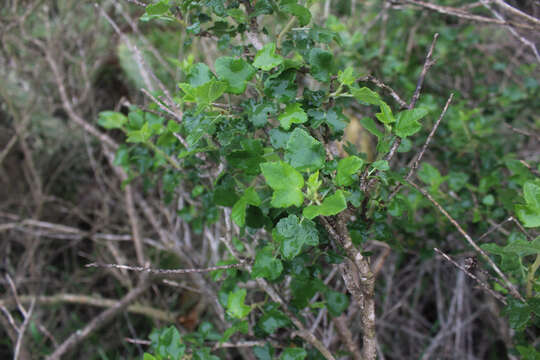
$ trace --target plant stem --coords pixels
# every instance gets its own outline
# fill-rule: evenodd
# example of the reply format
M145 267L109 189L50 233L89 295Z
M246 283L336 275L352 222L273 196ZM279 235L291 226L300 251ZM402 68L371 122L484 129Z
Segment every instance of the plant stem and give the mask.
M534 263L530 265L528 274L527 278L526 293L526 297L531 299L532 295L532 289L534 281L534 276L537 270L540 266L540 254L537 254Z
M277 38L276 48L281 48L282 39L285 34L292 28L295 22L296 18L297 17L292 17L279 34Z

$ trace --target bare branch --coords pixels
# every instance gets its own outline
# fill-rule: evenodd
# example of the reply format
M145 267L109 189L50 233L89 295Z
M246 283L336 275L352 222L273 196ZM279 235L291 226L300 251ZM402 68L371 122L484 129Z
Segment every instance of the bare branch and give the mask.
M500 277L508 288L513 296L518 299L524 302L525 300L512 283L493 261L474 241L468 234L459 224L456 220L454 220L448 212L426 191L419 186L410 179L406 181L421 193L450 221L463 236L466 240L490 265L493 269Z
M455 261L449 256L437 248L434 248L434 251L440 254L443 258L451 263L456 267L462 271L468 276L477 282L483 289L489 293L494 297L504 304L507 305L506 299L498 293L493 290L484 282L475 275L466 269L466 268Z
M139 285L126 294L123 298L111 307L104 311L87 324L85 327L72 333L60 346L56 348L54 352L45 359L47 360L60 360L65 354L83 341L94 332L102 327L109 322L122 311L132 302L136 300L149 286L150 284L147 278L143 277Z

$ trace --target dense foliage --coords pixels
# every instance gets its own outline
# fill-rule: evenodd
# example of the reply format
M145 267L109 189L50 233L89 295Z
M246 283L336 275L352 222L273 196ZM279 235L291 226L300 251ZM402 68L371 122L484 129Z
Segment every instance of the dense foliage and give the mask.
M131 229L135 229L129 196L137 202L153 196L183 224L172 228L183 234L171 242L146 204L139 205L162 245L135 244L131 264L146 267L135 269L141 283L160 283L168 268L195 274L192 279L208 312L186 311L177 325L155 324L143 359L214 359L240 357L261 359L410 358L468 358L501 358L499 351L528 360L540 356L537 342L540 302L537 270L540 265L540 194L538 64L517 57L512 64L503 62L499 53L486 58L479 39L489 38L493 29L469 23L455 24L456 18L384 2L331 1L299 1L294 0L196 1L162 0L145 5L137 20L152 43L155 59L137 49L143 41L134 34L118 47L118 57L128 85L144 89L145 98L95 113L103 151L122 182ZM456 337L453 349L442 339L462 332L461 327L469 327L468 337ZM181 296L174 290L160 290L176 301ZM163 222L175 223L164 209ZM502 39L506 28L494 26ZM105 261L93 253L88 258ZM114 24L101 7L97 9ZM97 339L96 346L108 339Z

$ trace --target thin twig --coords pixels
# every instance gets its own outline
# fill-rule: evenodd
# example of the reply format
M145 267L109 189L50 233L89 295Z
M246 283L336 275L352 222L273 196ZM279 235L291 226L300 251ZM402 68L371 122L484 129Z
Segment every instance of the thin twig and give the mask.
M368 81L376 85L376 86L389 92L392 97L396 100L402 108L407 108L408 104L399 96L395 90L378 79L371 75L367 75L367 76L359 78L358 80L361 81Z
M422 70L419 79L418 79L416 88L410 103L408 107L410 110L414 108L420 96L420 94L424 81L427 72L435 62L432 58L433 53L439 34L435 33L430 47L426 56Z
M421 91L427 72L435 62L432 58L433 53L439 34L435 33L430 47L426 56L422 70L417 82L417 85L414 93L408 106L409 111L414 108L420 96ZM385 160L390 161L393 157L401 143L401 138L398 137L393 143L389 152L385 157Z
M87 132L99 139L104 144L110 147L114 150L118 149L118 144L111 138L107 135L101 132L92 125L87 122L77 113L75 111L69 99L65 86L63 75L60 70L58 65L52 54L54 50L53 48L44 46L41 42L35 40L33 43L44 50L46 59L53 73L54 77L60 96L64 110L66 111L70 119L83 128Z
M186 269L155 269L147 267L137 266L133 266L118 264L113 264L91 263L84 266L89 267L93 267L110 268L121 269L138 272L149 273L157 275L174 275L181 274L202 273L214 271L219 270L223 270L242 267L245 266L245 262L239 261L241 262L237 264L223 265L197 269L196 268Z
M523 44L531 49L538 63L540 63L540 54L537 49L535 44L531 41L519 34L511 25L505 26L511 34ZM505 21L504 17L498 12L490 6L488 1L482 0L483 5L499 20ZM508 5L503 1L499 0L495 0L500 6L502 2L502 4L506 5L507 10L509 8L515 10L520 13L523 14L518 10ZM533 18L526 15L528 19L532 18L537 22L537 26L540 23L538 20Z
M538 140L540 140L540 134L539 134L525 130L516 128L506 122L503 124L513 131L522 135L533 137L537 139Z
M488 285L464 267L455 261L448 255L443 252L438 248L434 248L434 251L438 253L445 259L462 271L468 276L477 282L482 288L500 301L507 306L507 300L500 294L491 289Z
M421 160L431 141L443 118L453 98L454 94L452 93L449 97L438 119L434 125L423 146L420 152L419 152L406 177L406 180L409 180L411 178L418 167ZM401 188L401 184L398 184L394 190L388 198L388 202L394 197Z
M470 245L488 262L495 272L499 275L514 297L524 302L525 300L521 294L517 290L507 277L486 253L483 249L480 248L468 234L459 224L428 192L421 188L415 183L410 179L406 181L421 193L450 221L463 236Z
M19 328L18 331L18 336L15 348L13 360L18 360L21 349L24 339L24 335L28 326L30 320L36 303L36 300L34 296L33 298L29 309L24 316L24 320L22 324Z
M125 203L132 234L132 237L138 262L141 266L145 265L145 257L142 238L140 229L139 220L135 208L133 196L133 191L132 186L129 184L125 186L124 193ZM127 174L124 179L127 180Z
M149 280L143 277L139 285L126 294L123 298L111 307L101 313L83 328L72 333L60 346L56 348L54 352L45 359L47 360L60 360L62 356L82 342L94 332L102 327L112 320L113 318L132 302L136 300L150 285Z
M30 303L35 299L36 303L42 305L57 305L62 303L83 305L107 308L115 306L118 302L118 300L80 294L62 293L48 296L39 295L37 296L28 296L24 295L19 297L19 301L23 304ZM134 304L129 306L125 309L130 313L146 316L153 319L170 323L175 322L177 314L173 312L165 311L141 304ZM16 305L14 300L10 299L0 299L0 308L10 308Z
M535 27L528 24L516 22L510 22L498 19L476 15L469 13L458 8L454 8L450 7L437 5L432 3L415 0L404 0L408 3L447 15L456 16L456 17L468 20L491 24L504 26L505 25L511 25L517 27L528 29L535 29Z

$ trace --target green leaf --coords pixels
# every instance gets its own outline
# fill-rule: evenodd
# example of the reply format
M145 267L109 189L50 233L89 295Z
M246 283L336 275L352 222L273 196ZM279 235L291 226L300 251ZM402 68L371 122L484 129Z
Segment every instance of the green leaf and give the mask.
M350 90L352 94L356 99L356 100L372 105L379 105L382 100L381 99L378 93L374 92L370 89L366 87L359 88L355 87L351 87Z
M206 105L211 103L218 99L227 89L228 85L226 82L214 80L212 80L200 86L195 89L195 94L199 107L202 103L202 105Z
M289 347L291 348L286 348L282 353L279 358L281 360L302 360L306 358L307 354L306 350L302 348L294 347Z
M143 143L149 140L152 135L152 132L149 126L149 122L146 122L141 129L137 130L128 131L128 136L126 140L126 142L137 143Z
M395 133L398 137L403 138L413 135L419 131L422 127L418 120L422 118L428 113L427 109L421 108L416 108L414 109L401 111L401 112L397 114L396 124L394 130Z
M228 87L227 91L236 94L240 94L244 92L248 81L252 78L256 71L251 65L244 60L231 57L220 57L215 62L216 73L220 79L225 81L228 83Z
M288 104L287 106L282 114L278 118L282 128L288 131L293 123L298 124L304 123L308 120L307 115L304 111L299 103Z
M465 173L461 172L450 172L448 175L448 185L450 189L456 192L462 189L467 183L469 179L469 175Z
M256 255L251 274L253 278L261 277L270 280L274 280L278 278L283 270L283 266L280 260L273 256L273 248L269 245L261 249L257 250Z
M306 181L307 187L307 189L308 199L313 200L317 199L317 196L318 190L322 184L322 180L318 180L319 174L318 170L316 172L310 175L307 182Z
M240 24L242 23L246 23L247 19L247 16L245 12L240 9L236 8L238 9L231 9L227 10L227 14L233 18L234 20Z
M214 74L212 73L210 69L206 64L202 63L196 63L191 69L187 78L187 79L192 87L197 87L206 83L210 81L215 78Z
M361 125L368 131L373 135L377 137L377 139L380 139L384 137L384 135L377 127L374 120L373 119L368 117L365 117L360 120Z
M296 97L297 91L297 85L295 81L296 77L297 70L291 69L281 73L276 77L271 76L266 79L264 83L264 92L265 96L269 99L274 99L277 101L284 103L289 103L294 102Z
M531 315L531 310L529 306L517 300L510 299L508 306L504 310L504 312L508 317L509 324L511 328L521 331L526 327L530 319Z
M515 254L521 257L529 255L540 254L540 237L536 237L533 241L529 241L525 239L517 239L511 242L505 246L501 248L501 254Z
M296 0L282 0L280 5L280 9L285 12L289 13L297 17L300 24L300 26L306 26L311 20L311 15L310 11L306 8L300 5L298 5Z
M515 206L516 213L519 219L524 225L526 227L540 227L540 186L532 182L526 182L523 186L523 193L526 205L519 204Z
M363 167L364 161L360 158L356 156L349 156L349 157L341 159L338 164L337 170L336 183L339 186L349 186L353 184L355 180L351 177L355 174Z
M168 11L169 10L168 1L166 0L162 0L158 2L153 4L149 4L146 6L146 10L145 10L147 15L152 16L162 15Z
M540 210L540 186L539 186L532 182L526 182L523 186L523 188L524 198L528 206L536 210Z
M276 53L276 43L267 43L262 49L258 51L255 57L253 64L254 67L261 69L265 71L269 71L275 67L281 65L283 62L283 57Z
M297 127L291 134L287 143L285 156L285 160L298 170L302 171L306 170L313 171L317 170L323 167L326 156L326 153L323 145L304 130Z
M387 160L379 160L374 162L370 165L375 169L376 169L380 171L386 171L390 169L389 165Z
M273 348L270 347L268 343L266 343L264 347L254 347L253 350L254 355L256 356L258 360L272 360L273 358ZM258 0L257 5L261 2L259 1Z
M274 191L271 202L271 206L278 208L285 208L293 205L298 207L302 205L304 198L302 191L298 189L292 188L288 188L284 189L278 189Z
M349 86L353 85L356 80L356 75L354 70L352 67L348 67L343 71L338 71L338 81L342 84L348 86Z
M190 121L188 121L189 117L184 116L184 120L188 129L189 134L186 138L186 142L190 148L193 148L205 134L211 134L215 129L215 125L223 118L220 116L203 116L199 114Z
M380 112L376 114L375 115L379 121L386 125L388 125L396 121L389 106L383 101L381 100L379 104L381 112Z
M295 169L287 163L281 161L279 162L274 162L264 163L260 165L262 173L265 178L267 183L274 191L272 198L271 205L274 207L280 207L299 206L303 203L304 197L301 190L304 184L304 180L301 174Z
M291 134L292 133L286 132L278 128L274 128L269 131L270 139L273 148L278 149L284 149L286 146L288 141Z
M311 205L303 209L303 216L311 220L315 217L320 215L325 216L330 216L335 215L339 213L347 208L346 200L344 194L342 190L338 190L332 195L324 199L321 205Z
M155 330L150 334L151 344L153 351L158 358L163 359L181 359L185 352L186 346L181 343L181 339L180 335L178 331L173 325L164 329L159 330Z
M333 55L331 52L327 51L317 48L312 48L309 54L308 61L311 67L311 75L317 80L324 82L329 82L331 74L334 73L334 66Z
M325 121L328 125L333 133L340 132L344 130L347 127L348 123L348 119L340 112L342 111L338 111L334 108L329 110L326 114Z
M423 163L418 173L418 177L425 183L431 186L432 189L436 189L446 180L441 175L437 168L427 163Z
M359 88L355 87L351 87L350 90L352 95L359 101L372 105L379 105L381 112L376 114L377 119L383 123L388 125L395 121L395 119L390 108L380 97L377 93L366 87Z
M123 125L127 123L128 119L125 115L119 112L109 111L104 111L99 113L98 124L106 129L122 129Z
M259 127L264 127L268 121L268 117L273 115L277 112L277 108L275 104L271 102L264 102L262 103L249 105L248 109L248 119L254 126Z
M245 226L246 213L247 205L260 206L261 201L258 195L255 191L253 187L249 187L249 188L245 190L244 194L242 196L234 205L231 212L231 217L236 224L241 227Z
M273 8L272 4L270 0L258 0L255 5L253 13L251 15L252 17L257 16L264 14L272 14L273 12Z
M347 309L349 305L349 299L347 295L336 291L330 290L326 292L325 296L327 303L327 308L330 314L336 317L341 315L341 313Z
M193 355L192 359L195 360L220 360L220 358L214 355L211 355L211 349L207 347L203 347L193 351Z
M252 311L251 307L244 304L245 298L247 294L246 289L240 289L235 291L228 294L227 305L227 312L231 317L239 319L243 319Z

